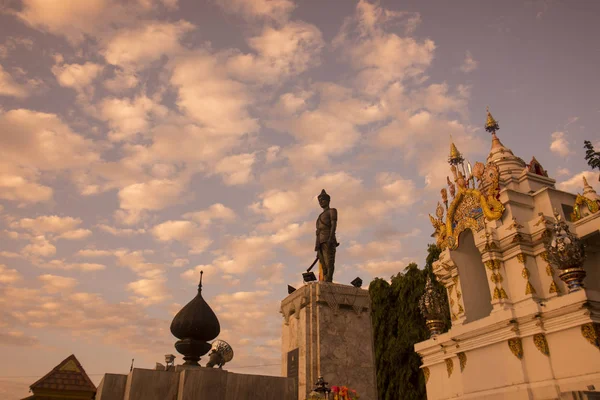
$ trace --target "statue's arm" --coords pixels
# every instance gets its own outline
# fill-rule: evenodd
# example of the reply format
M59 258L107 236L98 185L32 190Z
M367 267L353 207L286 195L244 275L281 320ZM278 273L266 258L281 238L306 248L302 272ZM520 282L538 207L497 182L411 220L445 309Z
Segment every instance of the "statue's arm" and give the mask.
M330 233L329 242L333 242L335 237L337 225L337 218L338 218L336 209L330 209L331 227Z

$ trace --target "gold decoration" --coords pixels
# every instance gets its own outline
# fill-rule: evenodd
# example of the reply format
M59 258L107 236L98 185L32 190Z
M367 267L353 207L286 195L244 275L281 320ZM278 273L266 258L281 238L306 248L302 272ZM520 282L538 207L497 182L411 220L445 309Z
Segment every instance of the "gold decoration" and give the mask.
M600 323L591 322L581 326L581 332L583 337L591 344L600 350Z
M484 264L488 269L493 271L495 268L494 260L486 260Z
M598 202L592 200L580 194L578 194L576 198L575 202L571 216L571 221L576 222L582 218L581 211L581 206L586 206L591 214L598 212L600 209Z
M499 129L499 125L497 121L493 118L489 110L489 107L486 107L487 117L485 127L486 131L490 132L494 132Z
M81 372L77 365L76 365L75 361L71 359L60 368L60 371L80 372Z
M555 272L553 267L549 264L546 267L546 269L547 275L552 277L554 275L554 271Z
M548 254L545 250L544 252L540 253L541 258L546 262L548 262Z
M523 357L523 350L521 338L513 338L508 340L508 346L514 356L521 360Z
M465 367L466 367L467 359L466 354L463 352L458 352L457 355L459 359L460 365L460 369L462 373Z
M527 268L525 267L524 267L521 274L524 279L528 279L530 276L530 274Z
M458 305L458 312L459 314L464 313L464 310L461 304L459 302Z
M427 384L430 376L430 371L428 367L424 367L422 369L424 375L426 385Z
M484 218L490 221L499 220L504 213L505 207L497 198L499 191L499 173L498 166L494 163L488 163L482 176L482 186L486 188L485 193L478 189L463 187L459 186L452 202L448 208L445 222L430 215L431 222L435 230L435 234L437 245L442 249L449 248L453 250L457 248L459 244L459 236L465 229L470 229L474 232L480 232L484 227ZM451 185L450 192L453 192Z
M550 294L555 293L559 294L561 293L560 290L554 281L553 280L550 286L549 291Z
M502 299L508 299L508 298L507 294L503 288L500 288L501 296Z
M533 336L534 343L537 349L543 354L547 356L549 356L549 349L547 341L545 335L542 333L538 333Z
M453 363L452 359L448 358L449 359L445 359L446 366L448 375L449 378L452 374L453 370Z
M532 294L536 294L536 290L535 289L529 281L528 281L526 285L526 290L525 294L527 295Z
M494 292L493 299L496 300L500 299L501 298L501 294L500 289L496 287L495 289L494 287Z
M519 263L524 264L525 264L526 260L526 255L523 253L521 253L517 255L517 259Z

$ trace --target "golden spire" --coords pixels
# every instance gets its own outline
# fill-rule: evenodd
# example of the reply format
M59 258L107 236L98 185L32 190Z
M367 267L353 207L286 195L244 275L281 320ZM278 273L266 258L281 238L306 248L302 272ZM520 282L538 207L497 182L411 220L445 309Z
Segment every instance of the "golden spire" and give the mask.
M485 130L491 133L495 132L495 131L499 130L499 126L497 121L494 119L489 110L489 107L486 107L487 117L486 123L485 126Z
M464 160L464 159L453 142L452 137L451 135L450 137L451 141L450 150L450 156L449 154L448 162L452 165L456 165L461 164Z
M585 176L585 175L582 176L583 180L584 188L586 188L591 187L588 182Z

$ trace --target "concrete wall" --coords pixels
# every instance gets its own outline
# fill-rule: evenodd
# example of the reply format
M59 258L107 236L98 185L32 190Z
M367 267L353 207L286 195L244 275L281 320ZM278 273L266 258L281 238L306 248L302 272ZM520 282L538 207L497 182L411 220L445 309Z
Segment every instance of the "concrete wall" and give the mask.
M296 379L268 376L238 374L219 369L203 368L182 368L178 366L175 371L165 371L141 369L135 369L128 375L106 374L101 382L97 393L96 400L297 400Z

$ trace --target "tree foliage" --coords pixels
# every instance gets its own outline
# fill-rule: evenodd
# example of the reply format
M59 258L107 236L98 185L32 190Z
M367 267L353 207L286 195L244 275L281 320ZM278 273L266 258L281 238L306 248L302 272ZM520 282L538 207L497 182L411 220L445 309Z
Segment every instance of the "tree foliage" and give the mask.
M585 160L586 160L589 166L593 169L599 169L600 171L600 152L595 151L594 147L593 146L590 141L584 141L584 147L586 150Z
M439 258L440 250L436 245L429 245L425 266L422 270L414 263L409 264L402 273L392 276L390 284L385 279L377 278L370 283L369 290L372 301L372 314L379 400L419 400L426 399L426 394L424 378L420 369L421 361L419 356L414 350L414 344L429 339L429 334L422 316L418 307L418 301L423 294L427 276L431 276L435 288L445 294L445 288L436 280L432 270L432 264ZM449 313L444 317L449 327Z

